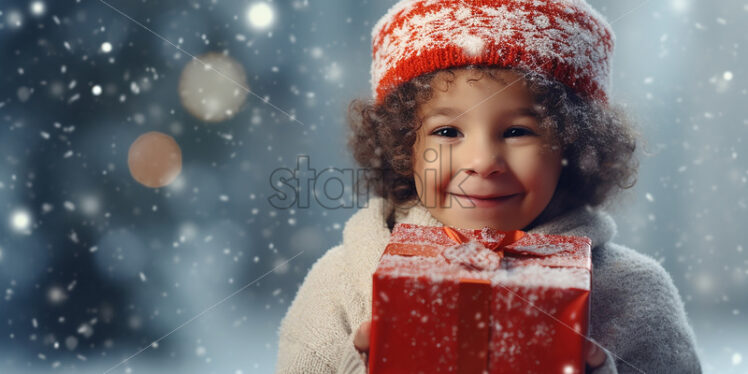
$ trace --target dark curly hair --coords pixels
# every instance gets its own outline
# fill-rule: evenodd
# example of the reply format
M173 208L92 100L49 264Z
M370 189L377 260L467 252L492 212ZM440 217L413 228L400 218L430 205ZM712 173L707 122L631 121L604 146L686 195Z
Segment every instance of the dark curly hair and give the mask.
M562 148L562 172L553 197L543 212L525 230L529 229L567 211L581 207L597 207L605 205L618 193L635 185L639 163L635 153L640 136L631 119L622 107L582 98L566 85L536 72L512 68L506 69L524 76L524 80L535 101L541 128L552 132L554 145ZM503 68L470 65L464 67L439 70L419 76L393 89L379 105L370 100L355 99L349 104L347 117L350 128L348 146L357 164L367 170L353 188L358 194L372 192L384 198L389 205L396 209L404 209L418 199L414 181L413 160L413 148L421 122L417 115L417 106L432 98L432 81L439 72L449 72L454 81L454 69L472 69L503 82L495 73ZM387 219L389 228L394 224L392 211Z

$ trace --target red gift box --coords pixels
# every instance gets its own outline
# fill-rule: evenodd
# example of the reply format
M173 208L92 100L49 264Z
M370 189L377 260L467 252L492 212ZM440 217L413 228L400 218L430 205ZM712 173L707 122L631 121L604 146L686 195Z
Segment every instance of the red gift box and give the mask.
M583 350L588 328L590 279L591 275L590 239L585 237L537 234L520 231L499 231L487 227L475 230L398 223L394 226L390 240L373 275L373 298L368 373L583 373L585 368Z

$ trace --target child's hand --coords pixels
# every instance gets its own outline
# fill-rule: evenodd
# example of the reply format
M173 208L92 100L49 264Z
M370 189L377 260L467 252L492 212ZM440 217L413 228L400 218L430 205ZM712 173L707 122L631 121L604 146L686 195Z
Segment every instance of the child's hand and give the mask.
M354 338L354 345L356 349L363 353L364 352L368 352L369 348L369 342L371 321L369 320L362 323L359 327Z
M591 368L596 368L600 366L605 362L606 358L605 352L595 343L587 339L585 344L586 356L586 363ZM354 338L354 345L358 351L362 353L362 358L365 358L368 353L371 321L370 320L362 323L359 327Z
M586 362L589 367L593 369L599 367L604 363L606 359L606 355L603 349L597 345L598 344L588 339L585 342L586 358Z
M371 321L369 320L362 323L359 327L354 338L354 346L361 354L362 359L364 360L365 364L368 364L368 360L369 342Z

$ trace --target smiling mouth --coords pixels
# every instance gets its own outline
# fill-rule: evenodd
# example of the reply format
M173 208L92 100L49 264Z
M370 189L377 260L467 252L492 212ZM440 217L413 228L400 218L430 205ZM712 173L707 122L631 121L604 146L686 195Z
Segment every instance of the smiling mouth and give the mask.
M499 201L506 200L519 194L506 195L497 197L482 197L469 195L451 194L457 197L469 199L473 200L494 201Z
M461 200L470 206L485 207L490 207L503 206L505 202L506 202L517 196L521 194L515 194L498 197L478 197L467 195L451 194L459 200Z

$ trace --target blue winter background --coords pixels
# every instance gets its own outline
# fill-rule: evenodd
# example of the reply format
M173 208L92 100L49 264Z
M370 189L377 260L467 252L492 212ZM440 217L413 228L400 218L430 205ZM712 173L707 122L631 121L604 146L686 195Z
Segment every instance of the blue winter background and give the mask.
M328 209L313 201L309 207L274 208L267 199L275 194L270 177L275 169L295 169L298 155L308 155L313 170L354 167L344 145L344 111L351 98L369 96L370 28L395 1L342 1L114 0L2 0L0 10L0 372L149 373L153 372L270 373L275 369L278 325L312 263L341 239L343 225L356 209ZM649 156L642 160L639 182L624 205L613 213L620 229L616 241L637 248L659 260L678 286L696 335L706 373L748 373L748 236L745 225L748 220L748 68L748 3L742 1L649 0L635 1L591 0L591 4L609 19L617 35L612 98L628 105L649 141ZM236 117L217 123L203 122L186 111L178 94L179 75L192 58L210 52L226 53L244 66L250 93ZM158 130L174 137L182 149L183 169L177 181L162 189L146 188L133 180L127 166L127 150L139 134ZM351 202L350 180L336 194Z

